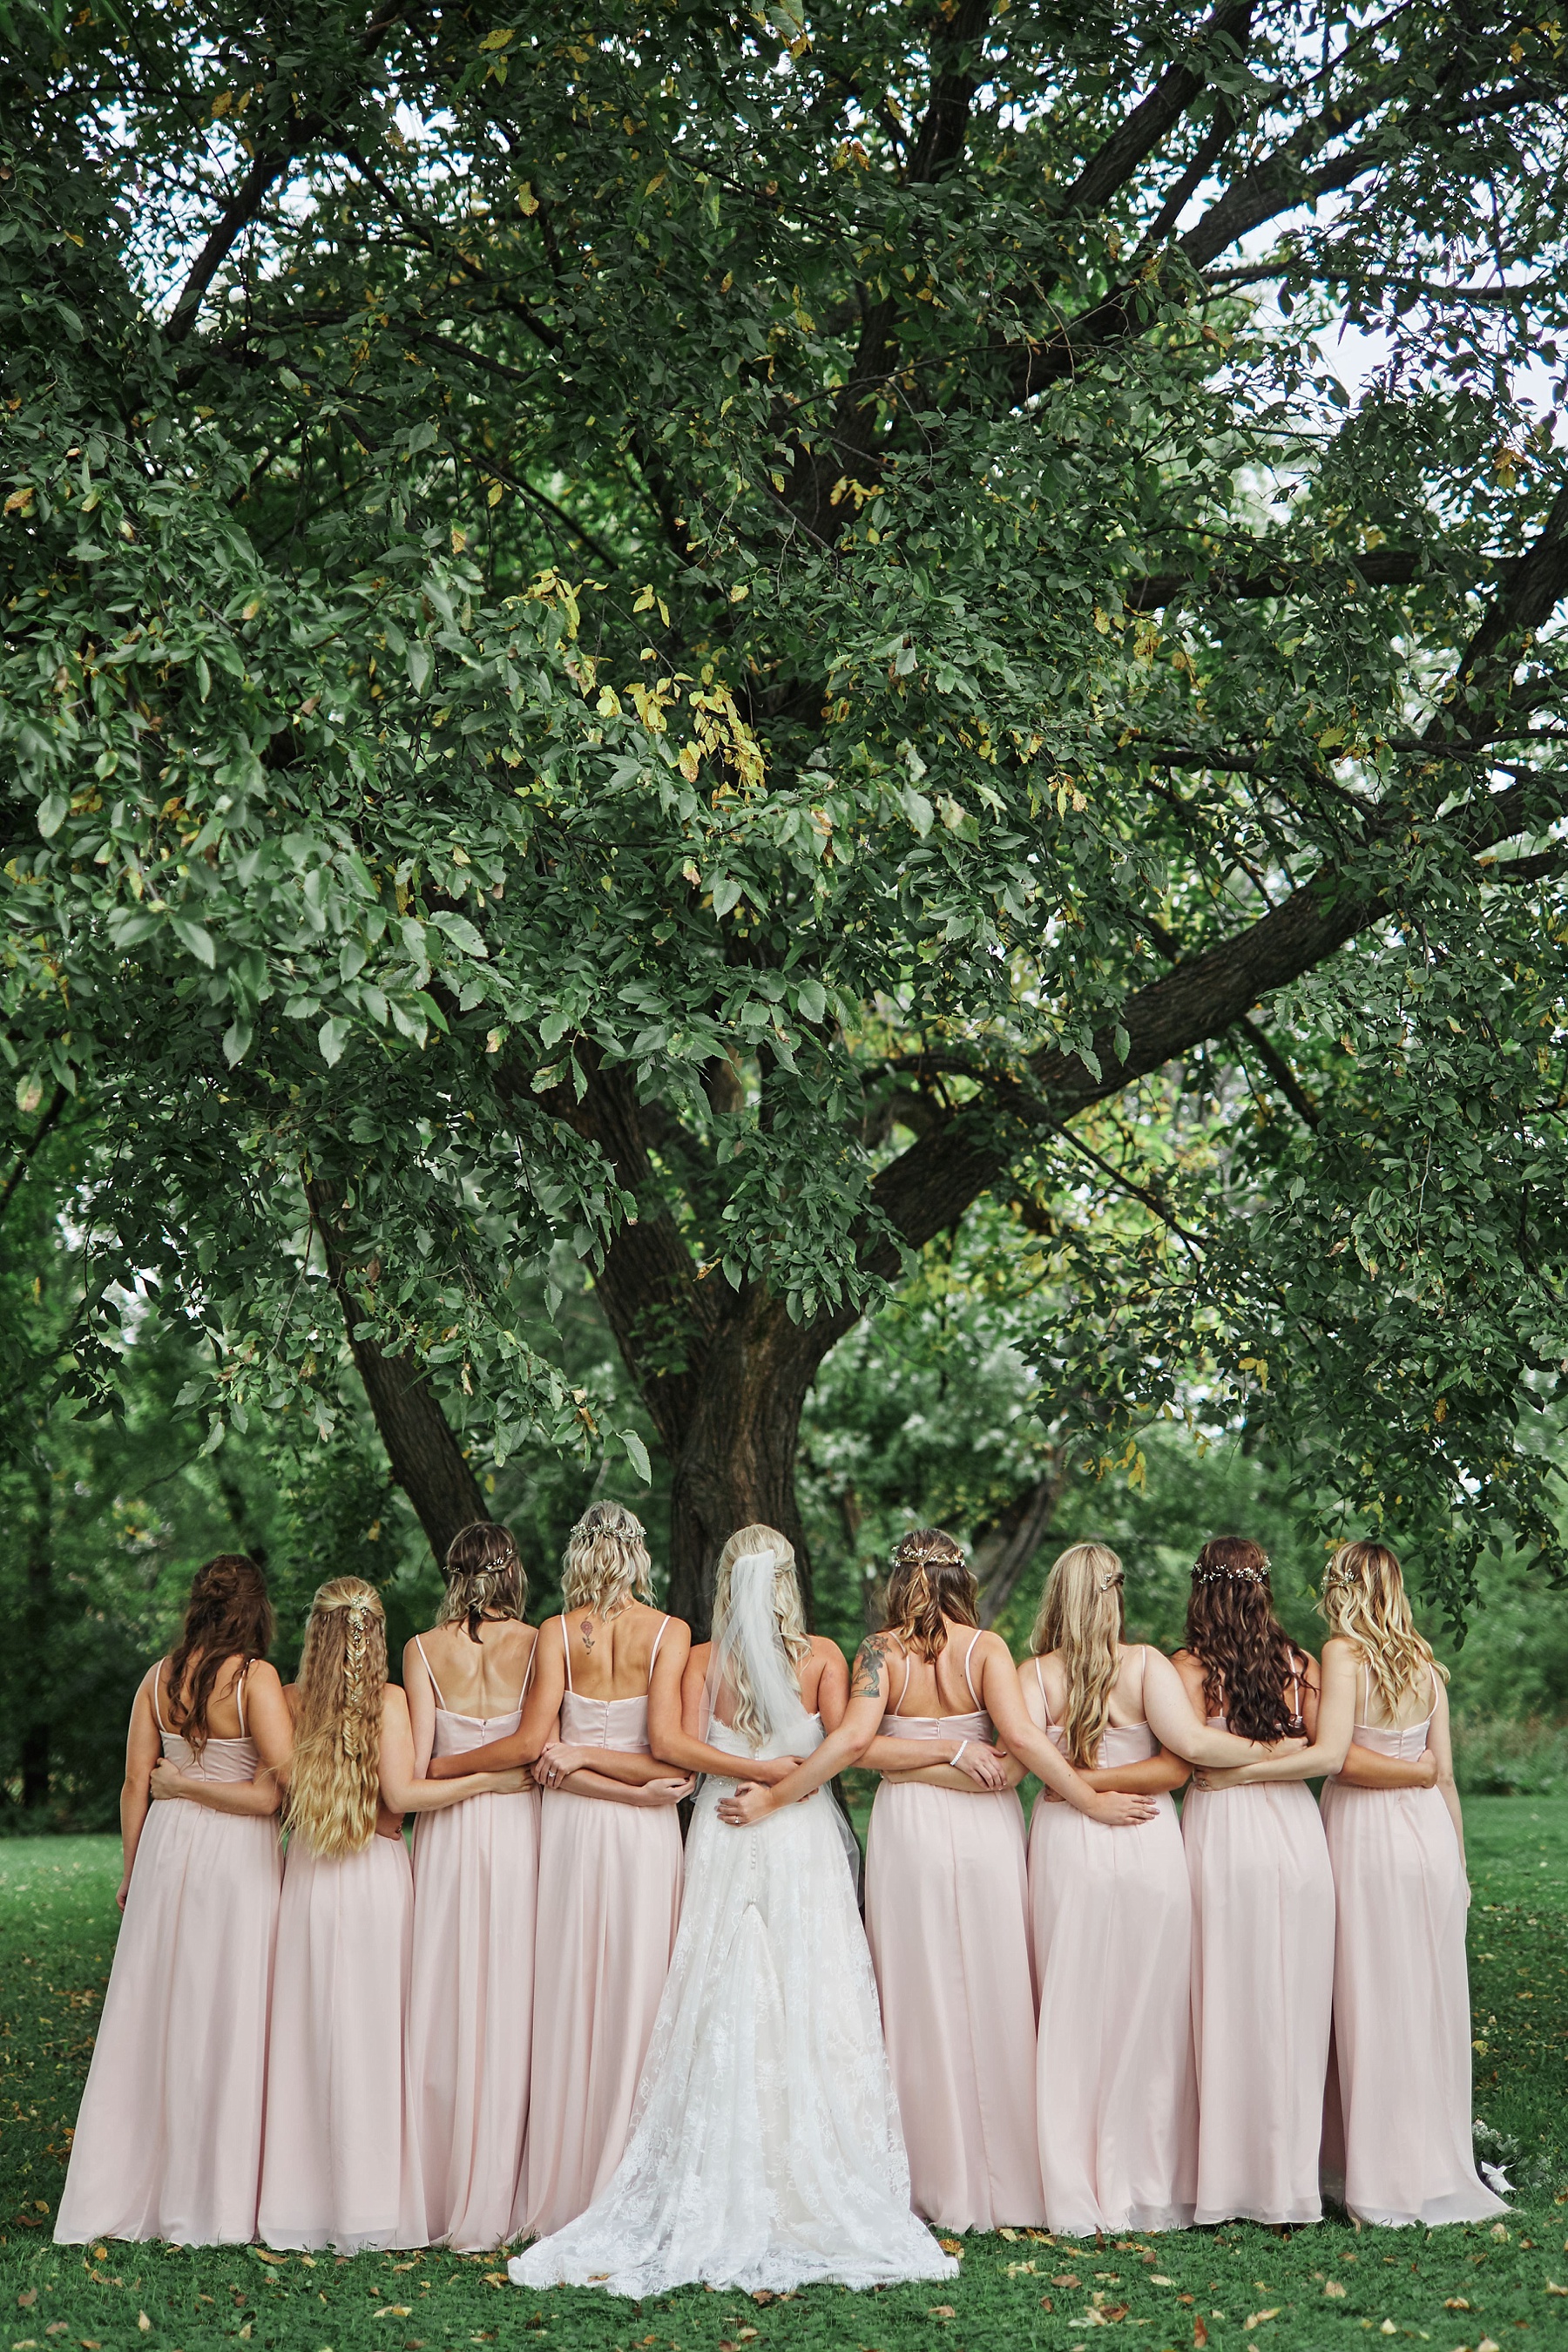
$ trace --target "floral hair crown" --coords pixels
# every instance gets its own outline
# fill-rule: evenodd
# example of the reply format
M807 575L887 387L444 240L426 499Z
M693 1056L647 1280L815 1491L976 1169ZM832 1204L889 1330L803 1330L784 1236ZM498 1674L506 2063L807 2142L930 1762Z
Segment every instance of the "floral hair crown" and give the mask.
M1231 1566L1214 1564L1197 1566L1194 1571L1194 1581L1204 1584L1238 1580L1261 1585L1268 1580L1266 1562L1263 1567L1249 1566Z

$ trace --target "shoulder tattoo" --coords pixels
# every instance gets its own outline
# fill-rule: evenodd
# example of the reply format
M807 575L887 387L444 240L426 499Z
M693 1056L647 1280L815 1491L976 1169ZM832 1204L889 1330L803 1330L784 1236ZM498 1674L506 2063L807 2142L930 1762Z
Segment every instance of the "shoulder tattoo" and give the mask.
M879 1694L886 1660L885 1636L879 1634L868 1637L861 1644L857 1654L851 1678L850 1696L874 1696Z

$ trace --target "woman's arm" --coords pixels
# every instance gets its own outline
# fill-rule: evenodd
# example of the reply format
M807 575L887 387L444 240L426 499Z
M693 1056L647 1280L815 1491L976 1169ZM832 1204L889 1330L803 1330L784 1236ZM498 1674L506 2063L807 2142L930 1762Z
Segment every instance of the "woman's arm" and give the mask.
M648 1733L651 1751L661 1773L700 1774L729 1780L742 1779L767 1783L781 1781L794 1769L795 1759L752 1759L713 1747L703 1738L707 1669L711 1645L691 1645L689 1628L673 1620L660 1652L649 1694ZM666 1651L675 1652L669 1670L666 1670Z
M162 1664L160 1660L142 1681L133 1701L127 1734L126 1760L120 1806L122 1849L122 1877L116 1894L117 1907L123 1911L140 1839L149 1809L151 1775L161 1754L161 1739L153 1706L152 1689Z
M1303 1677L1302 1713L1311 1736L1308 1745L1290 1748L1282 1742L1244 1768L1218 1770L1202 1769L1194 1785L1207 1791L1266 1782L1296 1780L1339 1773L1349 1749L1354 1723L1357 1673L1353 1645L1336 1635L1325 1643L1320 1679Z
M558 1790L578 1773L589 1773L635 1788L671 1777L671 1767L647 1752L570 1745L550 1738L545 1743L532 1769L532 1776L540 1786Z
M657 1810L679 1802L692 1793L696 1786L695 1779L673 1777L668 1774L636 1786L607 1778L592 1769L579 1769L551 1793L568 1792L586 1798Z
M475 1749L430 1759L426 1777L437 1782L465 1777L475 1772L512 1771L520 1767L531 1768L538 1759L547 1738L553 1737L566 1688L560 1620L559 1616L545 1621L539 1630L533 1654L533 1674L517 1732Z
M863 1768L879 1771L885 1777L906 1778L929 1769L955 1767L963 1755L961 1777L971 1788L998 1789L1006 1785L1005 1771L1008 1759L999 1748L983 1741L943 1737L913 1740L880 1734L871 1741L862 1760Z
M1447 1687L1441 1677L1434 1675L1436 1690L1435 1714L1428 1729L1428 1748L1436 1758L1437 1785L1452 1820L1468 1888L1468 1864L1466 1858L1462 1810L1454 1777L1449 1712Z
M1430 1745L1417 1757L1409 1759L1391 1756L1358 1744L1352 1739L1337 1779L1342 1784L1375 1789L1432 1788L1439 1783L1437 1755Z
M403 1655L403 1685L407 1702L414 1746L415 1778L426 1778L434 1748L437 1701L430 1673L418 1642L412 1638L405 1645Z
M986 1747L981 1752L987 1757L1000 1756L1003 1775L999 1784L982 1783L968 1769L970 1759L966 1756L963 1766L933 1765L894 1772L884 1770L880 1778L890 1786L921 1785L951 1788L966 1794L996 1793L998 1788L1006 1790L1016 1790L1027 1776L1026 1768L1017 1758ZM905 1748L915 1743L900 1742Z
M256 1661L245 1679L246 1727L258 1750L260 1768L250 1781L212 1780L197 1772L186 1772L161 1758L153 1768L150 1793L154 1800L178 1799L233 1816L265 1818L276 1813L282 1801L292 1757L293 1717L276 1670L265 1661Z
M521 1767L509 1771L469 1772L460 1777L439 1780L416 1776L414 1741L406 1696L399 1686L389 1684L384 1692L380 1764L380 1784L383 1805L393 1814L432 1812L481 1793L518 1793L531 1785L528 1770Z
M1218 1729L1203 1721L1189 1695L1189 1686L1170 1659L1151 1645L1144 1645L1142 1692L1144 1715L1163 1748L1185 1762L1221 1768L1237 1766L1266 1758L1272 1751L1267 1747ZM1194 1659L1199 1686L1201 1706L1202 1668ZM1182 1785L1180 1780L1161 1785Z
M1082 1778L1097 1790L1153 1796L1184 1787L1191 1776L1192 1768L1185 1759L1163 1748L1153 1756L1121 1766L1089 1769L1079 1768ZM1055 1791L1047 1791L1056 1802Z

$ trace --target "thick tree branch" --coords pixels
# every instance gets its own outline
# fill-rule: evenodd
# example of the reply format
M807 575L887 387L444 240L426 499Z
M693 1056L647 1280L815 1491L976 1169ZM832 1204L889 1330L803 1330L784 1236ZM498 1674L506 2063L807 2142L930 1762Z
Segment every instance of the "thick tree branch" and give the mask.
M1068 214L1097 212L1127 182L1208 86L1210 66L1216 53L1244 51L1248 37L1253 0L1227 0L1198 29L1182 63L1171 66L1086 164L1061 197L1060 209Z

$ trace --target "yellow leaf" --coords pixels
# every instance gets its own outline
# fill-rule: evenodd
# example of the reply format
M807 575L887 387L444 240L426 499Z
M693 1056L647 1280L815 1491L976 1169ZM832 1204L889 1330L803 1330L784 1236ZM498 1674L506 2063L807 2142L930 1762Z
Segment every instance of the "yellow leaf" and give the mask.
M487 504L493 509L501 501L504 494L504 485L498 480L490 484L487 493Z
M11 493L5 501L3 511L7 514L16 511L26 512L32 503L35 494L34 486L26 485Z
M145 2333L151 2329L152 2323L148 2315L143 2311L139 2311L137 2320L137 2326L140 2332Z
M479 47L481 52L498 51L505 47L512 37L512 30L509 28L493 29L480 39Z
M213 100L212 111L214 118L219 118L228 111L233 102L233 91L224 91Z
M539 202L533 193L530 183L524 182L521 185L519 194L519 205L524 215L531 217L539 209Z
M1325 2296L1337 2299L1345 2297L1346 2292L1344 2284L1332 2278L1325 2282L1323 2292Z
M1246 2329L1249 2331L1258 2326L1278 2316L1281 2306L1267 2308L1248 2316L1245 2323Z
M389 2305L375 2311L372 2315L378 2318L384 2316L411 2316L411 2307L394 2305Z
M730 592L730 602L737 604L745 600L749 594L749 586L744 583L731 588Z
M689 782L696 782L700 769L700 756L697 747L689 741L680 751L678 762L681 774Z

